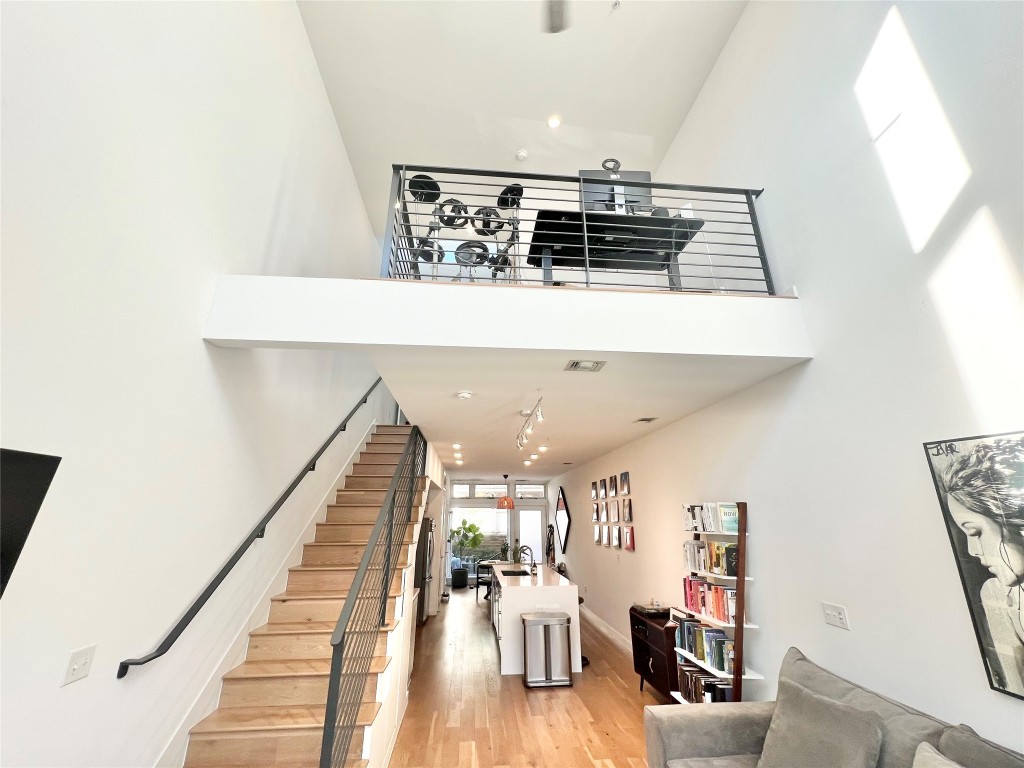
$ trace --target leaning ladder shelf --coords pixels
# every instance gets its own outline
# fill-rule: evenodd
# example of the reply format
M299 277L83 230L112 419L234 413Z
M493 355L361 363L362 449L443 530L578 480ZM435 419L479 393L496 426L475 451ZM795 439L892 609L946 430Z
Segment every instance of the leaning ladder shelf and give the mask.
M717 531L688 530L694 541L735 541L737 546L737 562L736 575L731 577L702 570L689 570L689 574L706 580L730 585L735 584L736 594L736 604L734 622L726 622L709 615L686 608L671 608L670 619L677 622L697 620L706 626L724 630L731 634L734 644L733 670L728 672L716 668L679 645L674 649L679 661L698 667L705 673L723 680L730 680L734 702L742 701L743 680L764 680L763 676L744 666L744 636L746 630L756 630L758 626L745 621L746 586L752 580L747 574L746 562L747 544L747 503L736 502L738 522L736 534ZM670 695L680 703L690 703L681 692L673 691Z

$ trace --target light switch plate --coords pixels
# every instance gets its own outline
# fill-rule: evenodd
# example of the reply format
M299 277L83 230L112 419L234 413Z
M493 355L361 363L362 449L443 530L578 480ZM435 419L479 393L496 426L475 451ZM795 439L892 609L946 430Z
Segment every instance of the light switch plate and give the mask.
M92 646L74 651L71 655L65 675L60 687L62 687L74 682L82 679L90 674L91 666L95 654L96 646Z
M848 616L845 607L840 605L822 602L822 606L826 623L833 626L850 631L850 626Z

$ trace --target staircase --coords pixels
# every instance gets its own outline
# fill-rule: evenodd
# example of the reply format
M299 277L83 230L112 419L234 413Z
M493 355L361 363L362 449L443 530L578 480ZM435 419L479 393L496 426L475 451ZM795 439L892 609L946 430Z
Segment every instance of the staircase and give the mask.
M268 622L250 633L245 661L225 674L218 708L191 729L184 768L315 768L319 763L332 650L330 640L410 432L409 426L378 426L333 503L328 505L325 522L317 524L314 541L305 544L301 564L290 569L285 592L271 599ZM422 477L413 506L413 518L391 580L385 624L379 633L346 768L373 768L382 765L396 734L404 707L415 615L412 565L424 500Z

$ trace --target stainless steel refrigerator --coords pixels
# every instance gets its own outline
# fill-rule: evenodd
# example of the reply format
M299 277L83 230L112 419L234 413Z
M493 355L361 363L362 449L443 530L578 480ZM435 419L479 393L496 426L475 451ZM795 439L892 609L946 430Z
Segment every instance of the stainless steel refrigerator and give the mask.
M433 578L432 571L435 522L433 518L425 517L421 525L416 555L414 584L419 590L419 596L417 608L417 624L423 624L427 620L430 596L430 588Z

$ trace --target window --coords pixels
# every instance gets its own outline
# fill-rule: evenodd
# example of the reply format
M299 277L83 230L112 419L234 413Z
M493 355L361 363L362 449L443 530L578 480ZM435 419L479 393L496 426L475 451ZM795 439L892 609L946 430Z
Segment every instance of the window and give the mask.
M470 498L471 494L470 492L471 488L470 484L466 483L452 483L452 499L466 499Z
M485 498L496 499L506 495L507 489L506 485L502 484L488 484L481 483L474 484L472 498Z
M515 487L515 499L522 499L545 498L546 492L545 485L540 483L520 482L516 482Z

